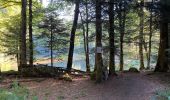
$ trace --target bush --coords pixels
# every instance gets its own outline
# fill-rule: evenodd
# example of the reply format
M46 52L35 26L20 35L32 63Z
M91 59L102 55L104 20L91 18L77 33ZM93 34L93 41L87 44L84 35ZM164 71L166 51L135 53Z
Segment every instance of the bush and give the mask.
M8 90L0 90L0 100L29 100L31 99L28 99L29 93L28 89L27 89L24 87L20 86L18 82L17 81L13 82L10 86L10 89ZM33 97L33 100L37 100L39 99L34 99Z
M170 90L165 90L161 91L158 91L156 92L156 96L153 97L153 100L170 100Z

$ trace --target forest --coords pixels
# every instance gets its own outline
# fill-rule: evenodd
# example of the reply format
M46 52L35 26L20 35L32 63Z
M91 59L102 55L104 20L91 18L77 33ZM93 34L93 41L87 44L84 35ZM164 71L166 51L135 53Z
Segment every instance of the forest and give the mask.
M170 100L170 0L0 0L0 100L138 100Z

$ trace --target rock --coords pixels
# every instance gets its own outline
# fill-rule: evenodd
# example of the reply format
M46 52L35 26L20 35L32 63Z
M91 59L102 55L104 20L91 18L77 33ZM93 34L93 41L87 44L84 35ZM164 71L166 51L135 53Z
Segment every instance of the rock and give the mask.
M133 67L132 66L129 70L129 72L132 72L139 73L138 69Z
M72 77L67 73L63 75L58 79L67 81L72 82L73 78L72 80Z

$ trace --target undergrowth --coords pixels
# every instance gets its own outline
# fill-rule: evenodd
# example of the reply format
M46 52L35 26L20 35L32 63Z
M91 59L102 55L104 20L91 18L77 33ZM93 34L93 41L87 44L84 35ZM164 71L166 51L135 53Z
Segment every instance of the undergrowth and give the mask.
M15 81L10 85L9 89L0 89L0 100L37 100L39 99L35 96L34 96L30 98L29 95L29 90L26 88L22 86L20 86L20 84L16 81Z

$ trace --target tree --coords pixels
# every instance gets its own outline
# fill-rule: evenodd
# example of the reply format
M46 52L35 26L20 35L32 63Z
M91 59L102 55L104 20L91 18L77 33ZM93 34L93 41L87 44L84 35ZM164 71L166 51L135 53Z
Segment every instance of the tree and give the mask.
M8 20L9 21L5 23L5 26L6 30L2 32L0 33L2 33L0 39L0 45L1 47L0 52L5 54L7 56L13 56L17 59L17 63L19 66L19 36L21 32L21 27L18 22L20 22L21 17L19 15L15 15L17 16L14 16Z
M154 1L152 0L152 2L150 10L150 19L149 23L150 21L149 30L149 46L148 57L147 68L150 69L150 65L151 55L152 41L153 27L152 29L153 25L153 5Z
M143 37L144 23L144 12L143 8L144 4L144 0L141 0L140 3L139 14L140 18L140 22L139 27L140 27L139 38L139 49L140 63L140 70L142 70L146 67L144 67L144 63L143 50Z
M109 74L114 74L115 72L115 49L114 40L115 42L114 37L115 39L114 34L115 34L114 31L114 0L110 0L109 7L109 45L110 49L109 64Z
M123 71L124 61L124 56L123 45L124 41L125 29L126 13L126 12L125 8L126 10L125 6L126 7L125 3L126 2L121 0L119 6L119 13L118 11L119 15L118 13L119 19L119 25L120 39L120 71Z
M96 51L95 60L95 64L97 65L95 65L97 69L96 70L96 82L99 83L103 80L103 69L104 71L103 67L102 54L102 41L101 43L102 35L102 28L101 13L101 0L96 0L96 49L95 53Z
M88 7L88 0L86 0L86 70L89 74L90 70L90 66L89 57L89 39L88 41L89 35L89 25L88 18L89 20L89 16L88 12L89 14Z
M170 18L169 13L170 15L169 11L170 12L169 6L170 8L170 2L167 0L161 0L160 2L161 10L160 8L161 15L160 30L160 43L158 55L158 58L155 70L157 72L167 72L169 68L168 65L170 55L169 52L170 45L169 40L169 32L168 34L169 27L169 23L170 21L169 16Z
M40 29L43 29L42 33L38 36L38 40L40 38L46 40L44 43L42 43L45 49L46 47L50 50L51 66L53 67L54 60L54 56L59 55L57 54L62 51L58 50L60 49L64 51L63 49L65 49L68 42L67 37L68 39L68 34L66 32L67 29L66 28L64 24L63 25L63 20L62 20L58 18L58 14L54 11L48 11L47 9L47 13L46 11L44 18L41 22L39 26ZM56 52L57 51L59 52Z
M27 4L27 0L22 0L22 4L21 15L21 27L20 42L20 60L19 71L21 71L21 67L25 66L27 64L26 55L26 36L27 24L26 26L27 22L26 19L27 21L26 10Z
M75 3L75 10L73 24L71 31L70 40L70 44L68 58L67 67L67 71L70 72L72 67L73 57L74 48L75 34L77 26L78 18L79 14L79 10L80 0L76 0Z
M33 66L33 41L32 28L32 18L33 20L32 11L32 0L29 0L29 62L30 66Z

